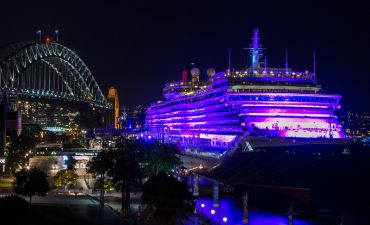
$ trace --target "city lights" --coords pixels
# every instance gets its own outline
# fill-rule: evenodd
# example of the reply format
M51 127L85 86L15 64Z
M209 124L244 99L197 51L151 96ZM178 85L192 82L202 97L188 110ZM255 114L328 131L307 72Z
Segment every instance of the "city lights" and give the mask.
M366 111L370 78L367 74L369 29L363 21L370 16L365 7L350 7L331 4L328 11L322 4L303 4L295 10L290 3L263 4L259 1L218 4L200 1L179 4L134 2L127 7L120 1L83 4L49 1L46 5L33 1L26 5L11 1L2 4L0 19L4 21L0 38L5 44L0 47L0 202L1 220L6 224L86 224L100 222L108 225L130 223L135 224L158 223L233 225L241 224L260 225L366 224L367 198L370 188L369 174L370 116ZM267 31L261 40L258 28L248 32L239 29L256 22ZM316 71L316 49L320 48L319 67ZM269 34L268 48L261 44ZM18 42L13 37L30 40ZM32 27L32 33L24 36Z

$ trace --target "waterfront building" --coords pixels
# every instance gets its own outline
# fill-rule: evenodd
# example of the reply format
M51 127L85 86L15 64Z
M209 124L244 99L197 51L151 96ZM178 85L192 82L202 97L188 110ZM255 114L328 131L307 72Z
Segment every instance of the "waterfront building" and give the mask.
M0 156L3 155L5 149L6 141L6 133L9 131L13 131L18 135L20 135L22 130L22 115L20 110L12 110L10 106L8 97L6 89L2 92L0 99L1 99L0 106L0 134L1 138L0 143Z
M146 107L145 107L141 105L134 105L126 107L125 108L125 115L123 115L127 118L123 120L127 122L126 127L131 130L139 130L144 128L145 123Z
M341 121L345 130L346 136L356 138L370 137L370 114L362 112L357 112L347 111L346 115L342 115Z

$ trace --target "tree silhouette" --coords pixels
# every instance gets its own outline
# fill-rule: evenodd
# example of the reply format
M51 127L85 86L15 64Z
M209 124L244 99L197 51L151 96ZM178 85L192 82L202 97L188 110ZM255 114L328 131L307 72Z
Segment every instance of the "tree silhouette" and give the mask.
M174 155L177 153L177 149L172 146L164 145L160 145L156 142L149 143L134 139L124 138L116 140L116 150L102 151L88 163L88 172L100 175L100 180L103 180L105 173L113 179L113 183L121 189L122 199L122 213L124 217L128 217L130 212L130 193L132 186L139 183L140 179L151 174L156 174L162 171L169 173L173 167L180 164L180 160ZM101 188L100 199L101 204L104 197L104 190Z
M33 168L29 170L23 169L15 174L14 188L14 192L18 195L28 196L30 204L31 204L33 195L45 196L49 189L49 184L45 173L41 171L36 168Z
M147 204L149 209L151 209L151 224L169 225L182 224L184 219L188 219L188 214L192 212L192 202L193 198L191 194L187 189L186 185L178 181L174 178L169 176L163 172L161 172L156 175L152 175L144 185L143 189L142 200L144 204Z
M23 198L17 195L9 195L0 198L0 212L1 220L2 224L6 224L7 220L12 222L8 224L19 224L20 221L26 216L30 209L30 206L28 202Z
M145 175L149 176L153 174L157 174L160 172L164 172L170 174L172 169L177 166L181 165L181 160L175 155L179 152L175 145L166 145L162 144L162 145L157 142L153 142L145 145L145 150L141 152L143 153L142 160L144 165L142 169Z
M108 177L105 177L104 179L104 183L102 181L103 179L102 178L98 178L95 183L94 188L94 190L97 190L110 191L114 190L114 184L112 178ZM104 184L104 186L102 185Z
M29 151L34 148L35 144L35 141L33 137L29 136L28 136L26 132L22 132L19 137L15 131L10 131L8 132L9 140L9 145L6 149L5 153L6 159L6 167L5 167L8 173L12 174L16 173L15 172L19 167L19 166L23 167L27 164L29 157Z
M112 166L112 160L111 155L110 153L106 151L101 151L103 152L99 152L97 156L92 158L92 160L88 162L87 167L87 172L92 173L100 175L100 181L105 180L104 175ZM100 185L100 189L94 188L98 190L100 190L100 205L104 207L104 193L105 185ZM99 186L98 180L96 183Z
M113 178L113 181L121 186L122 202L122 213L124 217L128 217L130 212L130 196L131 186L141 178L143 177L140 168L137 157L140 150L140 146L137 140L127 139L122 139L116 145L118 149L110 152L112 159L111 168L108 169L108 175Z
M55 175L54 180L54 184L59 187L62 186L67 186L70 188L76 184L78 177L78 176L74 170L61 170Z

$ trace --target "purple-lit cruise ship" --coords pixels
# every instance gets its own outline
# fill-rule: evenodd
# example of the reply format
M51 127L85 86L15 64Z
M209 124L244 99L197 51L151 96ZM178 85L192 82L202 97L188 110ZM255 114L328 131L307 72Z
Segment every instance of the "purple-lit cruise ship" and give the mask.
M321 87L317 82L315 73L295 71L290 68L272 68L266 66L266 61L262 63L262 49L259 41L258 30L256 29L249 49L251 53L251 67L240 71L215 72L212 68L207 70L208 81L199 81L200 70L194 67L191 71L191 81L187 81L187 77L184 73L182 81L178 82L167 83L163 89L165 99L152 104L147 112L146 123L148 131L145 135L149 138L157 138L167 143L179 144L186 153L214 157L218 158L230 150L237 148L242 148L246 151L252 151L256 148L280 147L285 145L332 144L346 144L343 131L334 113L339 107L340 95L324 94Z

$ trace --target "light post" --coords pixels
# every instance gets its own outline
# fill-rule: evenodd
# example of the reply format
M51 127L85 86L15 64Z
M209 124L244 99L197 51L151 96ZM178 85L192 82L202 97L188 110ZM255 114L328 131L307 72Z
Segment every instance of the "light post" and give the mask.
M2 172L5 173L5 157L3 158L0 157L0 166L2 163Z

